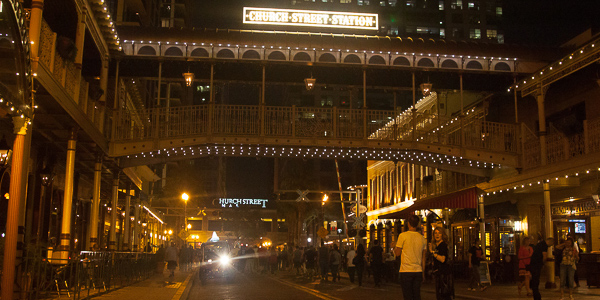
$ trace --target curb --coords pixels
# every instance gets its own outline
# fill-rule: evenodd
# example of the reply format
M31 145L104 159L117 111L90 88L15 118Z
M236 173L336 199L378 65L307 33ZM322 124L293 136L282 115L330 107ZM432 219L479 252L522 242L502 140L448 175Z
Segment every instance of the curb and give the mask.
M188 298L190 291L192 287L195 283L196 279L199 276L196 276L198 271L195 271L191 273L181 285L175 294L171 299L172 300L185 300ZM193 277L192 284L190 284L190 281Z

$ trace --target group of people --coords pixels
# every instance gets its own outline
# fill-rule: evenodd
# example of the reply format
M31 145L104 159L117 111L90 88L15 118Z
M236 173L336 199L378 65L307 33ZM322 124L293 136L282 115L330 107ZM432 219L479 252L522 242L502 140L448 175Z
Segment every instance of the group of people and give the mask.
M527 296L533 296L534 300L542 299L539 291L540 277L544 262L548 260L548 250L554 243L554 238L550 237L543 239L540 234L538 237L538 243L534 245L530 244L531 240L529 237L524 237L518 253L519 263L519 275L520 281L518 287L519 296L523 287L525 287L527 292ZM566 239L555 246L555 261L559 270L560 278L560 287L561 299L564 299L564 293L566 288L569 293L569 298L573 300L573 290L578 284L575 279L576 271L576 264L579 259L579 249L573 237L569 234Z

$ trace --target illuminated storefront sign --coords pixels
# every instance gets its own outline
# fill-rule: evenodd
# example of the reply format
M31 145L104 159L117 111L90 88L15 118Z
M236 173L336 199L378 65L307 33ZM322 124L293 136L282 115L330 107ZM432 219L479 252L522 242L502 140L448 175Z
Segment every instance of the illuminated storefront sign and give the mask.
M280 9L262 8L244 7L243 12L243 23L250 24L282 25L295 26L327 27L375 30L378 29L378 14L340 12L301 10Z
M267 203L269 199L256 199L250 198L252 199L244 198L219 198L218 200L218 204L222 207L255 207L266 208Z
M589 213L593 211L600 210L600 206L597 202L592 200L587 200L589 201L584 201L573 203L554 205L551 206L551 213L555 216L576 215L580 214Z

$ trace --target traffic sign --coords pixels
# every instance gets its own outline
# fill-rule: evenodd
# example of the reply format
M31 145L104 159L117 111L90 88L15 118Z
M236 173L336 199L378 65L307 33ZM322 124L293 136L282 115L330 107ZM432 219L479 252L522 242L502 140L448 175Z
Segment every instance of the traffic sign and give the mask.
M318 236L322 238L322 239L326 238L329 232L328 230L323 227L319 228L317 232Z
M304 201L310 201L306 196L309 192L309 190L302 191L300 190L295 191L299 194L299 196L296 200L297 202Z

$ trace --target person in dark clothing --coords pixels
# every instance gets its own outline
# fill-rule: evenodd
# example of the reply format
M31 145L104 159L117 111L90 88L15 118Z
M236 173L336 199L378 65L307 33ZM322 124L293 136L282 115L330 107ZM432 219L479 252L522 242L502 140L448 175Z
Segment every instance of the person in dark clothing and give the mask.
M329 261L329 248L324 245L319 248L318 255L319 253L318 257L319 265L321 273L321 280L326 281L328 281Z
M371 262L371 267L373 272L374 278L375 287L380 287L381 278L384 266L383 261L383 248L379 244L379 240L374 240L374 244L369 251L369 254Z
M315 274L315 270L316 266L315 267L317 256L317 251L311 245L304 253L304 257L307 277L311 280Z
M429 244L429 250L433 259L433 272L435 279L436 300L450 300L454 295L453 280L448 260L448 243L447 245L448 237L445 231L442 227L436 227L433 233L434 240Z
M533 293L534 300L541 300L541 295L539 291L539 286L541 273L544 263L547 259L548 248L553 245L554 241L552 237L547 238L545 242L539 234L539 242L534 246L534 250L531 258L530 267L531 276L530 287Z
M480 276L479 271L480 261L484 260L483 251L481 245L481 240L478 238L476 238L474 245L470 248L468 253L469 259L469 268L471 272L471 279L468 288L471 291L475 291L479 286L480 291L484 291L487 287L481 286Z
M354 259L354 264L356 269L358 282L359 286L362 286L363 272L364 272L365 264L365 256L366 252L363 244L359 244L357 249L356 252L356 256Z

